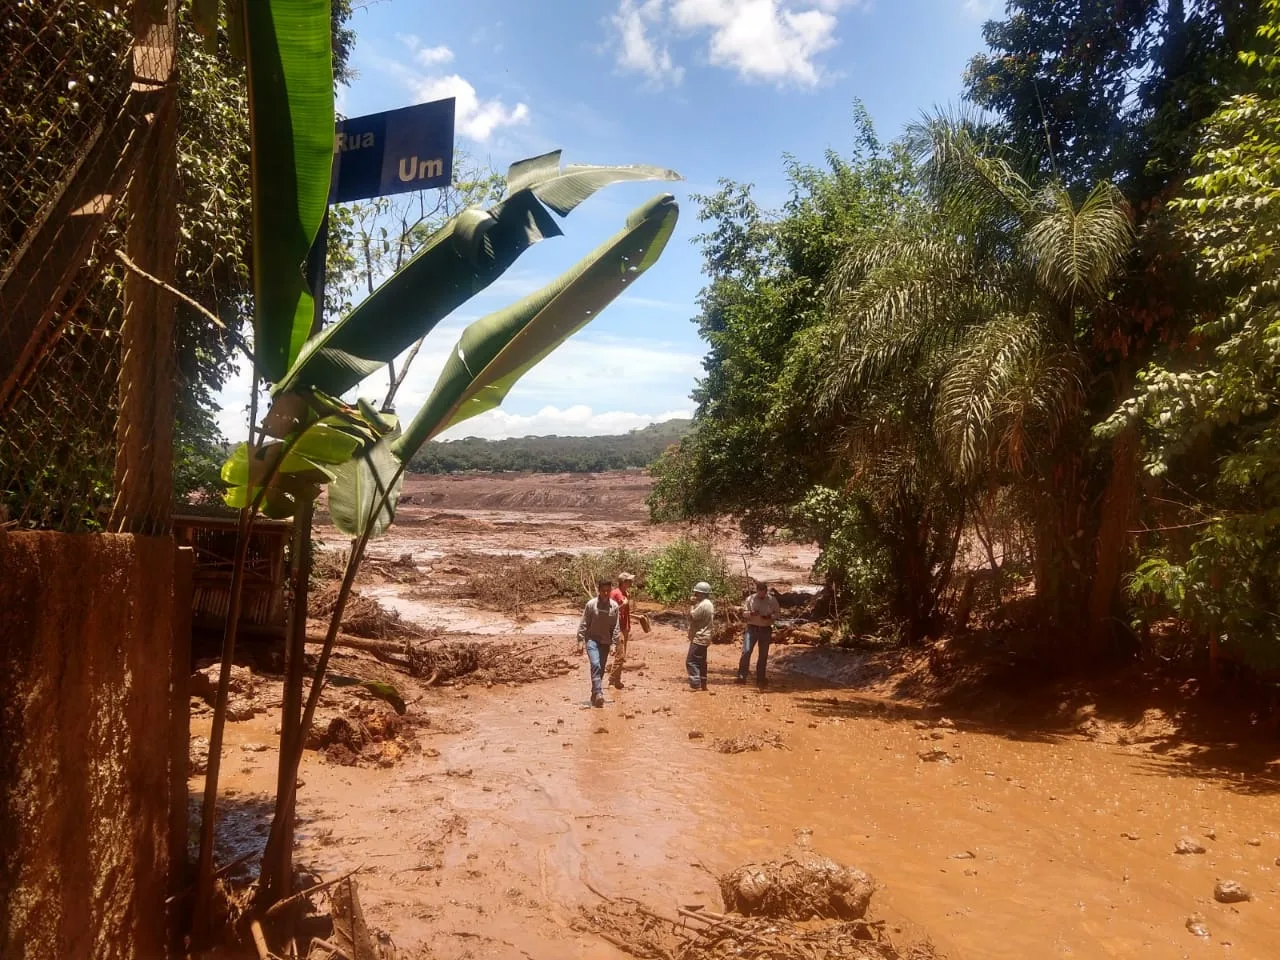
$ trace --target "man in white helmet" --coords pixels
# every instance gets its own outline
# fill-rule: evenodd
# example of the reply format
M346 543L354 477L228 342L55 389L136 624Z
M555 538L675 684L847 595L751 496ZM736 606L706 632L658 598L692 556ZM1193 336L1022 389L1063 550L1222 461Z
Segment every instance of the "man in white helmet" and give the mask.
M708 674L707 659L708 648L711 642L712 625L714 618L714 606L710 598L712 588L706 581L695 583L689 617L688 636L690 642L686 662L691 691L706 691Z

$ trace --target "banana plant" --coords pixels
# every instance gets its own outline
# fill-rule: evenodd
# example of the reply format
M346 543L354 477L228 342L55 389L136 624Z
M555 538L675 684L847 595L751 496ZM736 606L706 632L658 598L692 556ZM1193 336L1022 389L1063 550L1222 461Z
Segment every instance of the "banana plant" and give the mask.
M680 179L670 170L646 166L562 166L559 151L517 162L509 169L506 195L487 210L465 210L438 230L413 258L343 318L311 337L316 297L301 267L311 250L327 205L333 146L333 104L329 0L228 0L225 20L232 43L246 57L250 107L255 319L255 391L259 376L275 385L258 437L238 446L222 468L226 502L241 513L206 785L197 880L197 911L207 911L211 893L213 824L225 707L251 523L259 510L275 518L290 517L328 486L331 517L354 542L297 733L281 763L283 776L263 871L272 870L293 807L297 768L354 578L368 542L392 521L405 467L420 445L450 426L500 404L517 380L612 301L657 259L671 235L678 213L673 197L663 194L633 212L622 231L551 285L466 327L431 396L402 433L398 419L360 399L352 405L339 399L432 330L439 322L499 277L532 244L563 233L553 214L565 217L597 190L614 182ZM196 23L218 23L218 0L197 0Z

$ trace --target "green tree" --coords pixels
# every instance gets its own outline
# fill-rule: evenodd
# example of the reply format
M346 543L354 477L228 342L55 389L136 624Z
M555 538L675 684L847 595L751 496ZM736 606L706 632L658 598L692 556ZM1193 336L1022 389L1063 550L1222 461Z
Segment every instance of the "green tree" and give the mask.
M1143 424L1147 469L1186 505L1171 516L1173 528L1147 540L1148 556L1134 581L1135 593L1158 596L1165 610L1187 618L1201 641L1222 642L1253 663L1270 668L1280 665L1280 565L1280 372L1280 248L1276 239L1280 234L1280 2L1266 0L1266 20L1259 29L1259 47L1240 58L1257 73L1256 90L1230 99L1210 118L1197 157L1198 174L1187 181L1187 195L1173 202L1182 230L1196 249L1204 283L1226 289L1227 309L1196 328L1190 338L1141 373L1139 391L1099 432L1107 436L1136 422Z
M824 310L824 276L839 252L856 236L893 217L897 208L912 201L911 161L898 146L882 147L861 107L854 117L854 147L850 160L829 152L823 169L786 158L792 196L776 215L758 208L749 186L723 181L721 191L701 199L700 219L710 226L700 238L709 282L699 298L698 332L708 344L703 376L696 387L694 430L654 466L656 482L650 505L657 518L736 517L750 539L762 538L769 528L787 524L792 507L837 466L831 453L836 437L824 426L801 415L797 394L783 378L793 353L801 348L821 352L823 344L806 340Z
M1090 446L1085 384L1089 360L1080 346L1130 249L1132 234L1127 207L1111 184L1099 184L1078 205L1060 183L1035 188L961 122L940 118L915 127L911 138L928 159L923 171L931 210L852 247L833 271L831 293L839 350L826 378L825 401L859 437L866 463L900 463L888 472L899 522L895 535L918 544L900 575L916 595L911 616L922 617L931 588L926 569L950 562L944 546L958 536L964 503L985 487L1011 485L1020 490L1035 532L1037 593L1048 617L1061 628L1079 628L1104 557L1089 549L1103 521L1095 509L1097 465Z
M1257 23L1258 4L1249 0L1209 0L1189 4L1181 0L1122 2L1105 0L1009 0L1005 19L989 21L982 30L989 51L973 57L966 75L966 95L972 102L994 113L1001 139L1026 161L1028 175L1059 178L1071 186L1109 180L1118 183L1137 206L1154 197L1188 170L1196 129L1222 99L1222 90L1240 79L1235 56Z

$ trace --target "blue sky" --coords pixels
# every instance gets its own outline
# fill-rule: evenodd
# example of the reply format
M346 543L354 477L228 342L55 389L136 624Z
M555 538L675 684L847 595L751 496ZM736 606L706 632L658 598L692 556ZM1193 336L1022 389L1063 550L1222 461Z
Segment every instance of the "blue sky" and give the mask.
M819 163L826 148L848 152L852 101L865 101L880 135L888 140L924 109L957 101L966 60L982 48L980 24L1004 6L994 0L482 0L445 4L405 0L379 0L355 12L357 80L338 99L341 113L351 116L452 96L457 98L457 147L502 172L513 160L561 147L566 162L654 164L678 170L687 180L677 184L621 184L604 190L562 222L567 235L534 246L505 276L432 332L399 398L400 415L410 417L429 390L462 325L548 282L621 226L628 211L658 191L669 188L681 202L681 221L661 261L618 301L513 388L503 408L462 424L446 437L615 433L692 410L690 397L704 349L692 322L701 282L696 204L689 195L713 191L720 176L755 184L760 203L776 207L785 197L782 154ZM244 436L243 381L227 390L222 424L229 437ZM380 396L380 380L373 377L359 393Z

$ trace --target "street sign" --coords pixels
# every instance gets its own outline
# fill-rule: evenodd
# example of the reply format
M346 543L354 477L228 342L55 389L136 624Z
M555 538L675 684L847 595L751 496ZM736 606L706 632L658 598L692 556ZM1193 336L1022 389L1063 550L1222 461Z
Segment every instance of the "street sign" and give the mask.
M340 121L336 127L330 204L445 186L451 182L454 137L455 99L441 100Z

